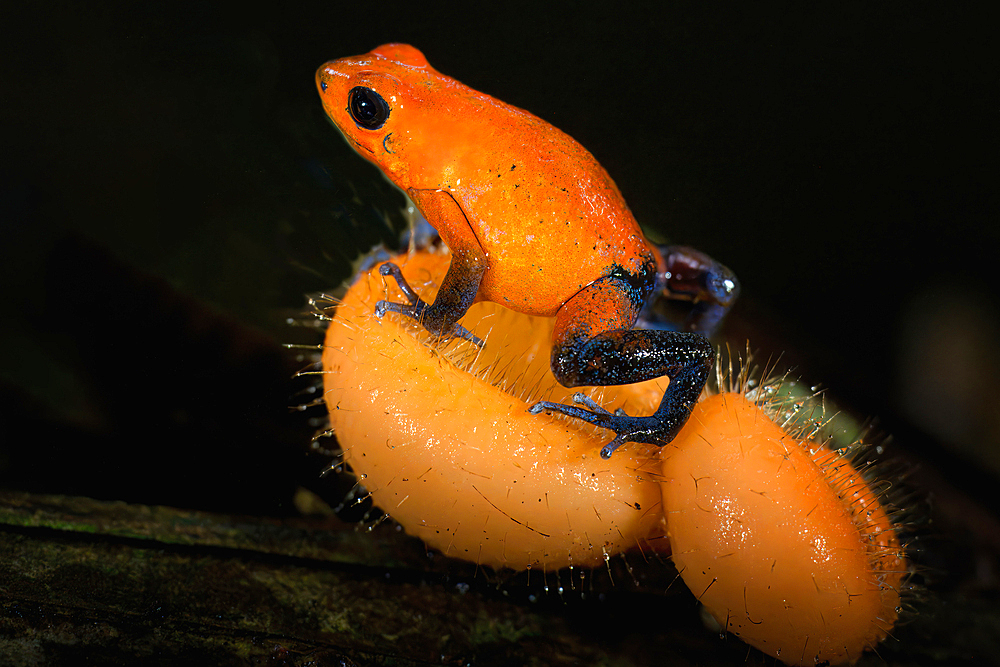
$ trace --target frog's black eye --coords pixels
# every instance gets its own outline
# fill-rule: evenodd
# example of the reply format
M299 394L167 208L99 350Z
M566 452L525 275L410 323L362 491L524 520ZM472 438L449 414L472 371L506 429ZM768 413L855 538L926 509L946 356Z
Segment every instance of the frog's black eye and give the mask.
M390 107L378 93L367 87L358 86L351 89L348 94L348 108L352 117L358 125L370 130L376 130L383 126L390 114Z

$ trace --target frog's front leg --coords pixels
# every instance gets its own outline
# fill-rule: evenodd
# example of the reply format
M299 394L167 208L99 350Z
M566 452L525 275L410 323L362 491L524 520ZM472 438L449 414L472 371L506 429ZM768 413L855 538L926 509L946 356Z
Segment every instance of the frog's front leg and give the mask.
M621 411L610 413L580 393L574 399L579 405L567 405L545 401L538 402L530 408L530 412L555 411L613 431L617 436L601 450L601 456L606 459L625 442L643 442L663 446L674 438L685 423L706 382L714 362L714 349L708 339L698 333L632 329L642 300L628 281L618 277L607 277L589 286L565 303L557 315L551 364L556 379L565 386L597 385L601 386L630 384L665 376L671 380L656 412L648 416L630 416Z
M458 324L474 301L487 266L486 256L458 204L447 192L438 190L431 191L410 189L407 193L429 221L433 221L452 254L451 263L433 304L427 304L407 283L397 265L388 262L380 266L380 275L393 277L409 303L397 303L382 300L376 303L375 314L379 319L387 312L395 312L415 319L431 333L446 338L455 337L462 338L480 346L483 341Z
M458 323L468 310L474 300L486 266L469 260L463 256L453 254L449 269L433 304L429 305L410 287L396 264L389 262L380 265L380 275L393 277L410 304L405 304L381 300L376 303L374 314L379 320L387 312L399 313L418 321L428 331L443 338L457 337L467 340L478 346L482 346L484 342Z

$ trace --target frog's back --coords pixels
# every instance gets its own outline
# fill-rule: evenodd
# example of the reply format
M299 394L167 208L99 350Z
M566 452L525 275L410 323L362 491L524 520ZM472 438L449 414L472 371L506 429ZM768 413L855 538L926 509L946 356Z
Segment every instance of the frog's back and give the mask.
M477 298L501 303L522 312L549 316L583 287L620 269L635 273L646 267L654 254L610 176L586 149L568 135L530 113L472 89L434 70L417 50L405 45L386 45L366 55L328 63L320 72L335 71L326 79L346 89L352 85L368 86L379 92L391 108L387 122L375 134L337 116L347 114L323 99L329 115L363 156L376 163L402 190L445 190L455 199L487 256L488 264ZM431 220L447 243L450 234L440 220Z
M646 240L611 178L588 151L565 133L526 112L504 105L511 112L504 122L496 122L479 133L481 137L489 131L489 139L472 146L458 158L466 166L459 173L475 173L477 178L448 184L491 262L480 289L481 298L502 303L519 311L551 316L563 303L587 285L621 267L637 273L649 260Z

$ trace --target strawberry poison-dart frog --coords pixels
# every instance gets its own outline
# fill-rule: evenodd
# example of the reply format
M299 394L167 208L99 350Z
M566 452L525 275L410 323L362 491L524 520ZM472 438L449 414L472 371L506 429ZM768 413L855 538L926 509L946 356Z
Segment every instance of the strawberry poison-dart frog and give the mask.
M617 436L600 451L605 459L627 441L666 445L684 425L714 363L714 349L705 336L735 299L739 286L728 269L692 249L672 245L661 251L646 239L613 181L590 153L569 136L534 115L476 91L434 70L416 47L387 43L368 54L331 61L318 68L316 81L325 112L359 154L376 164L417 206L452 252L450 267L433 305L425 303L406 283L396 265L385 262L379 270L396 281L410 303L378 302L375 315L394 312L416 319L433 334L482 342L458 324L474 301L488 300L527 314L556 317L551 363L555 378L565 386L622 385L668 376L670 383L655 414L641 417L609 412L579 393L574 406L542 401L530 407L530 412L555 411L613 431ZM699 302L683 331L632 329L644 304L658 294Z

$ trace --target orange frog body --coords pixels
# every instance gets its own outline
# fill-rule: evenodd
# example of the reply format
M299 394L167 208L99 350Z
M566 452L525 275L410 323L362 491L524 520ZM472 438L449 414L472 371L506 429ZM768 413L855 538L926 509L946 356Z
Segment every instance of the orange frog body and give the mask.
M613 430L618 436L600 452L606 458L625 441L668 443L686 420L714 362L714 350L702 333L716 325L738 294L737 281L726 268L690 248L671 246L662 251L646 239L613 181L592 155L572 138L534 115L474 90L434 70L419 50L404 44L386 44L367 54L328 62L317 71L316 80L325 111L359 154L376 164L416 204L452 252L452 262L434 304L427 304L406 284L396 264L383 264L380 272L397 280L409 304L378 302L375 313L395 312L417 319L431 332L481 342L458 323L474 301L489 300L526 314L557 317L551 364L556 378L566 386L629 384L667 375L672 380L655 415L645 417L611 414L581 396L575 406L539 402L530 411L556 411ZM686 331L633 330L645 302L659 292L696 303Z

